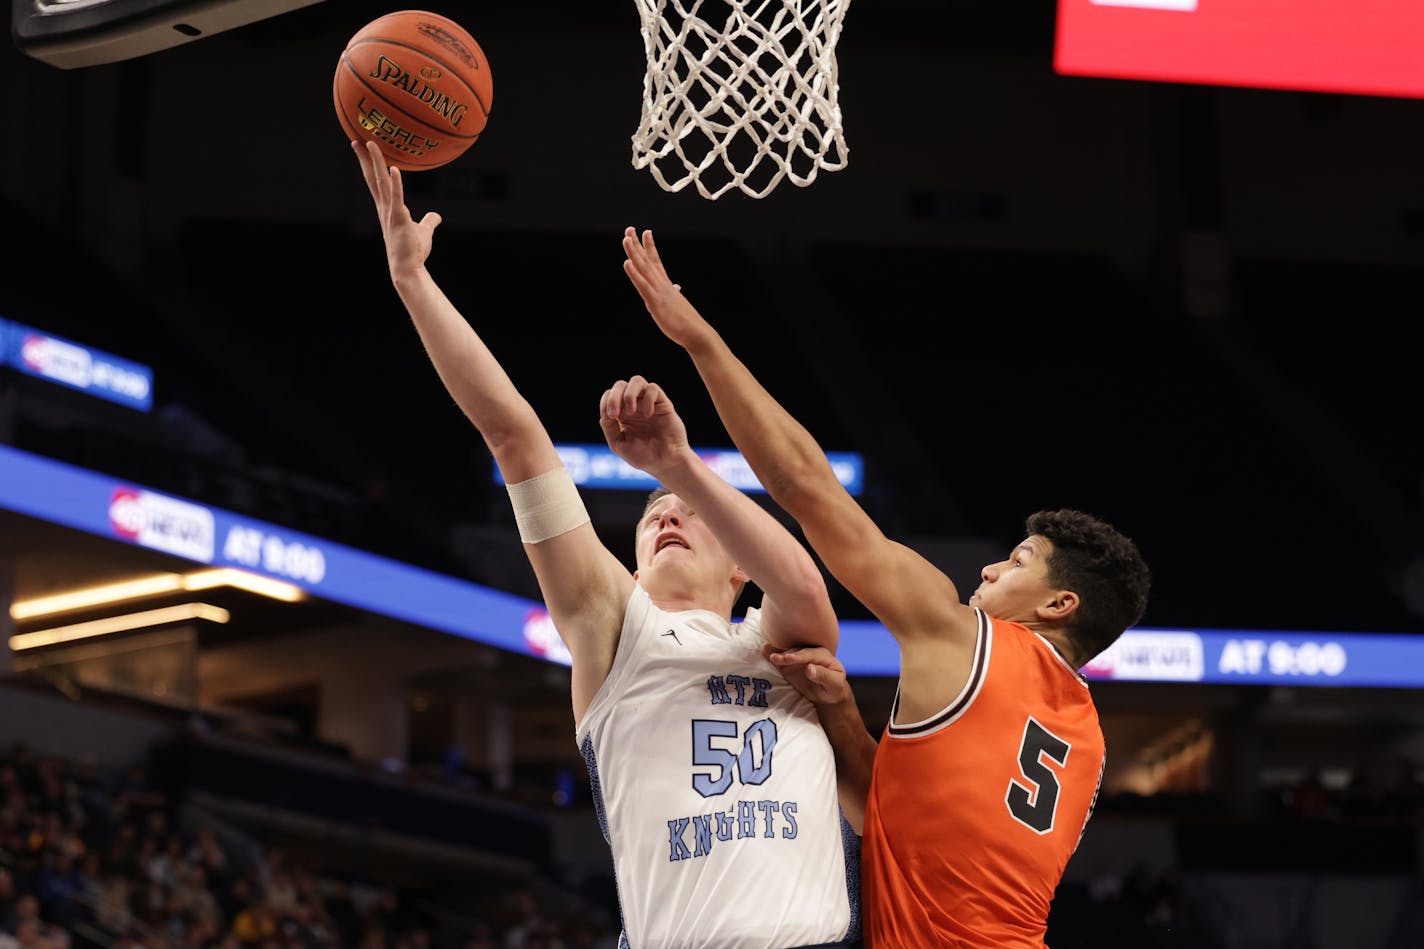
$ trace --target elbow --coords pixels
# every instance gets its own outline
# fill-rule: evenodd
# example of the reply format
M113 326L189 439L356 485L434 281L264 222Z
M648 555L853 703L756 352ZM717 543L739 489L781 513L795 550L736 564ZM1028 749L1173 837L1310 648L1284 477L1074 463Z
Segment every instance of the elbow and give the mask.
M792 591L798 601L812 603L823 601L829 602L829 592L824 577L816 564L809 555L803 558L799 569L793 579L794 587Z
M521 397L516 395L500 404L496 404L478 420L477 425L486 442L497 456L502 451L513 450L530 442L534 433L542 432L542 426L531 405Z

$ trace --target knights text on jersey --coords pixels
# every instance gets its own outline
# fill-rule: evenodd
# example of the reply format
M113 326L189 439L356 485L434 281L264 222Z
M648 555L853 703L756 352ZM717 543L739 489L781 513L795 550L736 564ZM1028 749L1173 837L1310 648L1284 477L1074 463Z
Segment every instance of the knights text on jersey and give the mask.
M612 853L624 934L631 949L771 949L837 942L852 926L852 903L842 831L833 755L813 708L760 654L759 610L753 609L736 625L709 611L665 612L654 605L639 585L630 598L613 666L575 735L588 765L599 819Z
M876 754L864 830L864 892L867 945L879 949L921 949L925 946L1012 949L1043 949L1048 911L1058 884L1095 805L1105 759L1104 741L1087 684L1050 643L1022 625L992 620L980 610L978 639L971 675L962 692L938 715L917 723L898 722L893 712Z

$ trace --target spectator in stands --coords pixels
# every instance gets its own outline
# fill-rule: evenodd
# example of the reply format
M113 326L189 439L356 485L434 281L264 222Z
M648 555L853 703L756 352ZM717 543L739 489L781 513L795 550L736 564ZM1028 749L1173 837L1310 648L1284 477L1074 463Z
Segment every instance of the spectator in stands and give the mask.
M54 949L45 939L37 924L33 921L26 921L18 924L13 934L8 932L0 932L0 949Z
M131 819L115 826L54 810L34 810L62 800L41 790L55 784L42 775L68 775L74 770L66 759L34 761L29 782L12 763L0 761L0 781L14 791L0 808L15 844L37 858L37 873L19 875L0 865L0 949L70 949L70 926L93 926L74 942L85 949L104 944L111 949L333 949L367 944L382 949L428 949L435 944L456 946L467 934L458 928L436 935L426 917L414 915L397 890L378 881L367 888L372 924L365 933L350 900L335 896L329 904L347 908L349 931L341 933L329 912L323 887L330 883L332 895L344 893L345 883L321 879L305 864L293 862L281 848L260 852L251 867L233 863L210 826L199 823L188 840L164 812L142 818L142 831ZM285 910L276 911L254 880L288 880L274 889ZM109 812L109 783L97 782L99 811ZM138 862L139 841L148 841L149 860Z
M280 930L279 921L276 914L265 901L258 899L238 911L232 921L231 931L245 947L277 938Z
M11 924L4 928L14 934L21 945L27 949L34 947L45 949L68 949L71 941L68 933L42 918L39 898L32 894L23 894L17 899Z
M334 929L339 942L344 945L351 945L356 939L360 929L359 913L351 897L349 882L344 880L335 879L328 882L323 901L323 908Z
M186 856L187 862L202 870L205 883L215 893L222 893L230 884L230 872L229 859L212 828L204 823L196 828L193 841L189 847Z
M1324 784L1321 769L1317 766L1312 766L1306 769L1296 784L1287 792L1285 801L1288 813L1295 819L1305 821L1335 821L1341 816L1334 796Z
M10 870L4 866L0 866L0 929L6 928L15 916L18 894L14 877Z
M0 802L12 806L17 797L21 802L24 798L24 791L20 781L18 768L12 763L4 760L0 765Z
M84 827L94 833L104 833L108 832L109 806L109 796L100 776L98 765L93 755L86 754L78 758L71 766L72 777L75 793L83 816L82 820Z
M91 879L88 893L94 913L94 922L108 932L121 934L129 932L136 922L133 910L134 880L108 867L100 876L96 882Z
M69 775L66 759L57 755L44 755L35 762L35 781L37 789L34 807L38 810L59 815L67 827L82 824L85 813L80 799L78 787Z
M477 922L460 949L499 949L495 936L494 930L487 924L483 922Z
M160 849L151 860L149 869L150 877L168 889L177 887L182 870L186 863L185 856L186 847L180 834L170 832L164 840Z
M276 859L263 862L267 870L263 877L263 894L266 901L280 914L288 913L294 908L298 900L298 889L292 873L284 862L279 862L282 854L275 854Z
M535 893L530 886L520 886L509 895L508 903L511 917L508 925L504 927L504 949L528 949L549 928L550 923L541 911Z
M202 866L184 861L177 865L176 876L170 899L170 910L199 923L216 925L222 921L222 912L215 895L208 887L206 871Z
M48 852L45 857L36 884L38 897L47 917L59 925L66 926L83 917L85 910L83 899L87 889L84 874L70 849L60 847Z
M839 628L822 575L800 541L766 510L710 469L690 448L682 421L659 387L638 376L616 382L600 401L600 423L611 450L671 491L652 496L636 528L636 570L631 572L604 546L541 420L472 327L445 296L426 268L439 215L432 212L416 222L405 205L402 178L373 143L352 143L380 218L390 277L443 383L484 439L508 485L517 526L554 626L571 654L575 736L600 790L599 811L613 855L627 940L634 946L717 946L826 944L844 940L856 919L849 884L856 873L845 849L831 749L811 707L756 650L760 644L837 646ZM731 616L749 582L763 597L739 624ZM753 764L752 747L771 748L777 749ZM729 822L714 830L714 810ZM726 748L749 748L741 758ZM728 828L743 817L740 834Z
M141 825L155 814L162 815L168 805L166 795L151 782L147 765L143 762L134 762L111 790L111 812L115 821L135 821Z
M317 949L341 944L334 929L325 915L316 905L305 899L300 899L282 921L283 936L288 945L297 949Z
M15 794L8 799L0 801L0 851L12 854L20 854L26 846L27 834L23 821L24 811L22 796Z
M138 879L142 873L140 862L141 847L139 843L139 832L136 824L128 821L118 824L105 850L105 863L113 870L130 879Z

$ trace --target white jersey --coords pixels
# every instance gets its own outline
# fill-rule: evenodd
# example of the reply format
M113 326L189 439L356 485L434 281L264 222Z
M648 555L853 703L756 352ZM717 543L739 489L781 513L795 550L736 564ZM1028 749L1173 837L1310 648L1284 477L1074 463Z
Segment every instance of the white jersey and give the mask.
M854 835L843 837L833 754L813 708L758 651L763 641L756 607L737 625L710 611L665 612L654 605L642 587L634 585L613 665L575 734L589 770L598 817L612 852L625 941L633 949L771 949L839 942L858 921L858 849L846 854Z

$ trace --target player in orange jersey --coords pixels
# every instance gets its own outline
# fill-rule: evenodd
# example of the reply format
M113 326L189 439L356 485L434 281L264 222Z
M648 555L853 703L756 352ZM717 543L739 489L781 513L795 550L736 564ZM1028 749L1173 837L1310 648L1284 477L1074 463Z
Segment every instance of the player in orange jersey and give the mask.
M901 650L900 680L889 722L879 743L867 731L839 663L824 649L769 651L775 663L814 701L834 749L846 815L863 830L863 904L866 944L874 949L1042 949L1053 895L1094 807L1105 760L1104 741L1088 685L1077 670L1142 618L1151 576L1135 544L1108 524L1079 511L1042 511L1028 518L1025 537L1003 561L986 566L966 605L951 579L915 551L888 538L839 482L816 441L763 387L667 276L650 233L625 232L625 270L661 331L689 353L728 432L771 497L796 520L831 574L888 628ZM863 814L853 814L846 801L865 801Z

